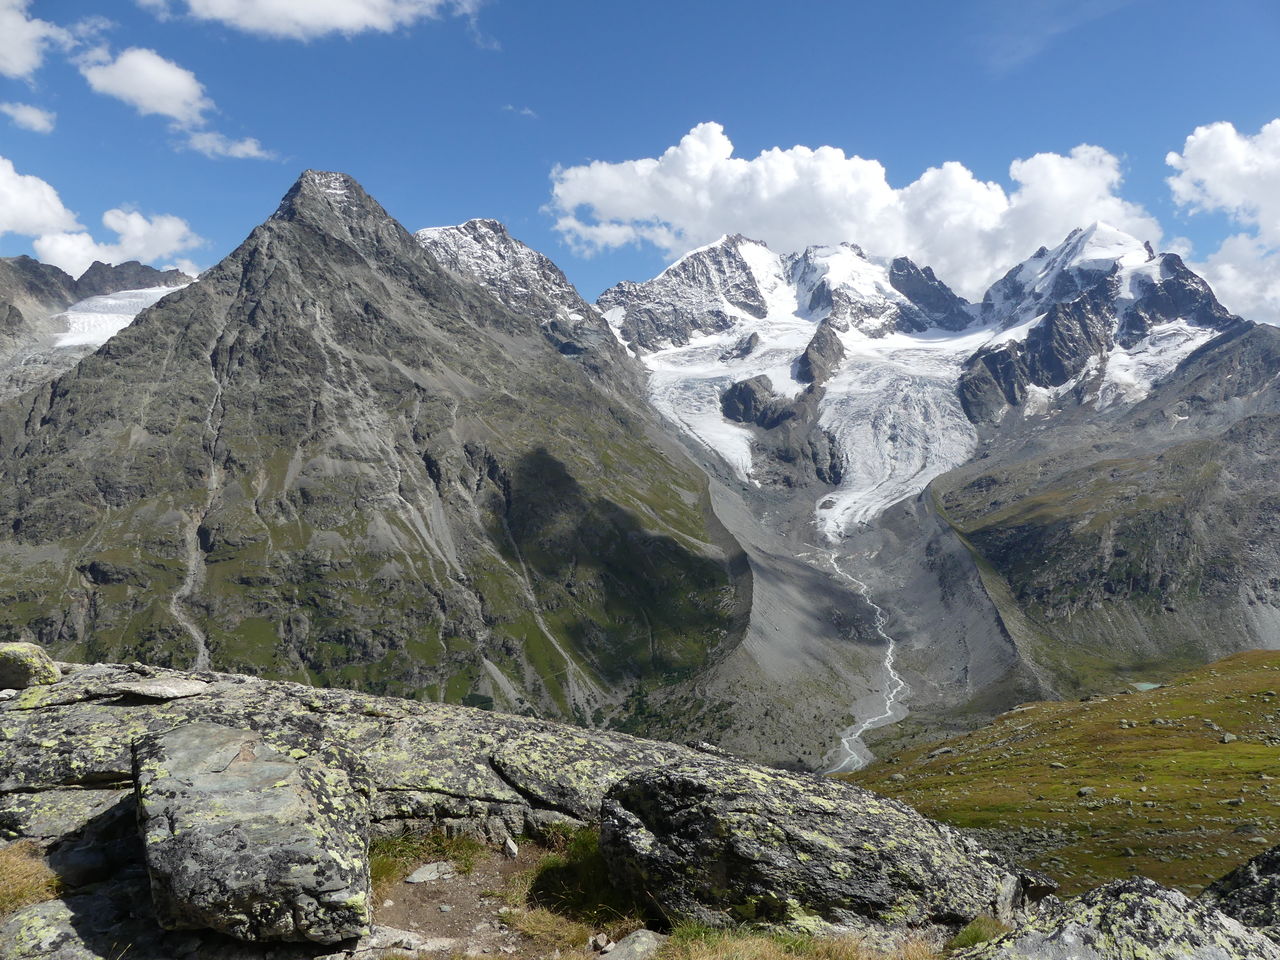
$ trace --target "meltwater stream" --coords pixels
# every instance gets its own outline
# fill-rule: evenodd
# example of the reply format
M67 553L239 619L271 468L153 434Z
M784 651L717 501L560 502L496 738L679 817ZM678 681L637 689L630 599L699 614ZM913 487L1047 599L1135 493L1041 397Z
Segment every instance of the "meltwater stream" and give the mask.
M860 739L867 731L894 719L896 710L901 706L901 698L908 690L906 682L896 669L896 640L886 632L887 618L882 608L871 599L867 585L843 569L835 553L831 552L822 555L837 575L853 584L863 598L873 608L875 631L887 644L884 668L889 681L885 689L883 710L876 715L863 719L841 733L838 750L842 753L825 773L830 774L851 772L866 766L870 753Z

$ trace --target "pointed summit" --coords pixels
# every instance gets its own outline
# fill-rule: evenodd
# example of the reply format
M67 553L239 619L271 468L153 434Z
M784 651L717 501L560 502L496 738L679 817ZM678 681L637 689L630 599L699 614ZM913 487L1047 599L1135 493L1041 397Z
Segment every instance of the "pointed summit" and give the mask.
M320 171L308 169L303 172L282 199L273 219L293 219L308 212L322 210L345 210L374 207L385 216L385 211L368 195L354 178L342 172Z
M0 566L0 632L42 631L46 622L70 623L71 610L93 610L52 643L95 645L103 659L153 658L371 686L399 694L474 695L505 709L570 716L622 709L630 689L666 671L697 669L716 644L730 643L735 590L722 554L709 547L716 534L701 512L656 515L644 505L654 502L697 503L704 480L665 440L634 382L597 374L546 332L552 313L535 293L508 305L481 284L445 268L349 176L307 171L271 217L196 283L171 294L63 377L0 407L0 526L13 533L13 563ZM557 610L556 619L529 633L530 611ZM71 545L38 569L24 558L52 556L50 544Z

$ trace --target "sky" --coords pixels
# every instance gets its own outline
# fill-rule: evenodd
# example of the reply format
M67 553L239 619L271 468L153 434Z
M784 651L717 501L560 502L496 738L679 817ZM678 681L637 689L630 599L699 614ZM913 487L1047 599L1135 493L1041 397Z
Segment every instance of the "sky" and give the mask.
M972 299L1013 264L1092 220L1102 219L1184 256L1208 277L1228 307L1254 320L1280 321L1280 7L1271 0L965 0L791 0L647 0L0 0L0 256L31 254L77 274L95 259L208 268L267 217L303 168L349 172L410 230L485 216L505 221L515 236L552 257L589 299L619 280L647 280L684 251L740 231L782 250L849 240L878 256L910 255Z

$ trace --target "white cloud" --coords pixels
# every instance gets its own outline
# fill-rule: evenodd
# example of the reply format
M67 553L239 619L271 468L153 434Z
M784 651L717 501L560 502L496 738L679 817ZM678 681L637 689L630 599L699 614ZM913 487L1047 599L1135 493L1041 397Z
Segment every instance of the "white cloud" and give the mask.
M0 103L0 113L7 115L16 126L31 131L41 133L49 133L54 130L56 119L55 114L32 105L14 102Z
M965 296L979 297L989 283L1042 244L1055 244L1074 228L1101 219L1154 243L1161 239L1161 226L1141 207L1121 199L1116 192L1122 180L1119 159L1097 146L1079 145L1067 155L1043 153L1011 163L1012 192L997 183L980 181L960 163L951 162L926 170L917 180L899 189L889 185L883 165L829 146L768 149L751 159L733 156L733 146L720 124L703 123L659 157L612 163L598 161L554 171L552 209L558 216L557 227L575 248L586 253L630 243L652 243L671 256L737 231L783 250L798 250L815 243L856 242L873 255L905 255L930 266Z
M134 260L146 262L172 257L176 254L197 247L204 242L180 217L164 214L148 218L139 212L116 209L108 210L102 217L103 226L118 235L116 242L107 244L97 242L85 231L50 233L38 237L32 242L38 258L77 276L96 260L112 263Z
M533 119L538 119L539 114L531 108L527 106L519 107L509 103L504 105L502 109L506 112L516 113L516 114Z
M47 182L35 176L20 174L7 158L0 157L0 235L11 233L32 236L59 231L71 231L81 229L74 214L64 206L56 190Z
M1170 152L1165 160L1176 172L1168 181L1176 202L1192 212L1223 213L1244 231L1228 237L1204 263L1196 264L1229 308L1253 320L1280 323L1280 119L1266 123L1256 135L1241 134L1231 123L1221 122L1197 128L1186 140L1181 153Z
M188 14L199 19L216 21L246 32L276 37L306 40L334 33L352 35L368 31L389 32L422 20L449 15L474 16L484 0L177 0ZM165 17L171 13L171 0L140 0L142 5Z
M129 48L114 58L101 46L79 58L79 69L94 91L114 97L132 106L142 115L160 115L170 119L174 130L182 134L181 145L210 157L272 159L275 155L254 138L232 139L217 131L206 129L206 114L215 110L215 105L194 73L147 48Z
M28 15L29 0L0 0L0 75L16 78L28 78L41 66L47 48L51 45L66 45L70 38L67 31L55 25Z
M256 138L231 139L220 133L212 131L198 131L190 134L186 141L186 146L209 157L249 158L258 159L274 159L275 154L264 148Z
M102 50L96 51L81 63L80 70L91 87L97 92L114 97L132 106L143 115L155 114L167 117L183 126L203 125L205 112L214 107L195 74L149 49L135 47L123 51L113 60Z

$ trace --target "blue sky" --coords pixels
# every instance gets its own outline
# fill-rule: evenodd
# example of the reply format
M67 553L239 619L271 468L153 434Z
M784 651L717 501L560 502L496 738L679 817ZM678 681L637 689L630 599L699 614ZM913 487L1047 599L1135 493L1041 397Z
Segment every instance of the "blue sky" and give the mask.
M12 165L9 188L0 176L0 255L53 251L70 262L91 252L152 254L154 262L215 263L269 213L300 170L310 167L350 172L409 229L485 216L503 219L517 236L552 256L589 297L619 279L644 279L709 234L741 229L780 245L847 238L885 255L902 252L948 267L968 293L1042 243L1056 243L1069 222L1101 213L1198 259L1233 307L1266 316L1280 301L1271 254L1280 237L1280 125L1269 136L1264 126L1280 115L1280 6L1258 0L1211 5L1185 0L999 0L895 2L607 2L583 0L128 0L0 0L0 103L55 113L52 132L38 132L0 115L0 157ZM1043 153L1067 156L1081 143L1106 151L1026 174L1035 181L1016 202L1010 162ZM4 26L6 16L48 27L35 67ZM707 122L702 131L654 182L631 161L658 157ZM948 160L959 165L942 181L897 193ZM28 209L41 190L30 177L54 190L63 210ZM853 154L884 165L885 189L849 161ZM1168 186L1170 151L1186 158L1178 197ZM719 156L700 169L702 153L728 143L746 166ZM123 211L111 223L134 232L121 242L101 220L107 210ZM205 134L206 150L267 156L210 156L184 145ZM791 153L796 146L838 148L841 156ZM555 170L562 172L561 207L552 202ZM767 164L750 165L762 150L784 151ZM1220 125L1188 145L1197 127ZM19 122L48 126L28 112Z

